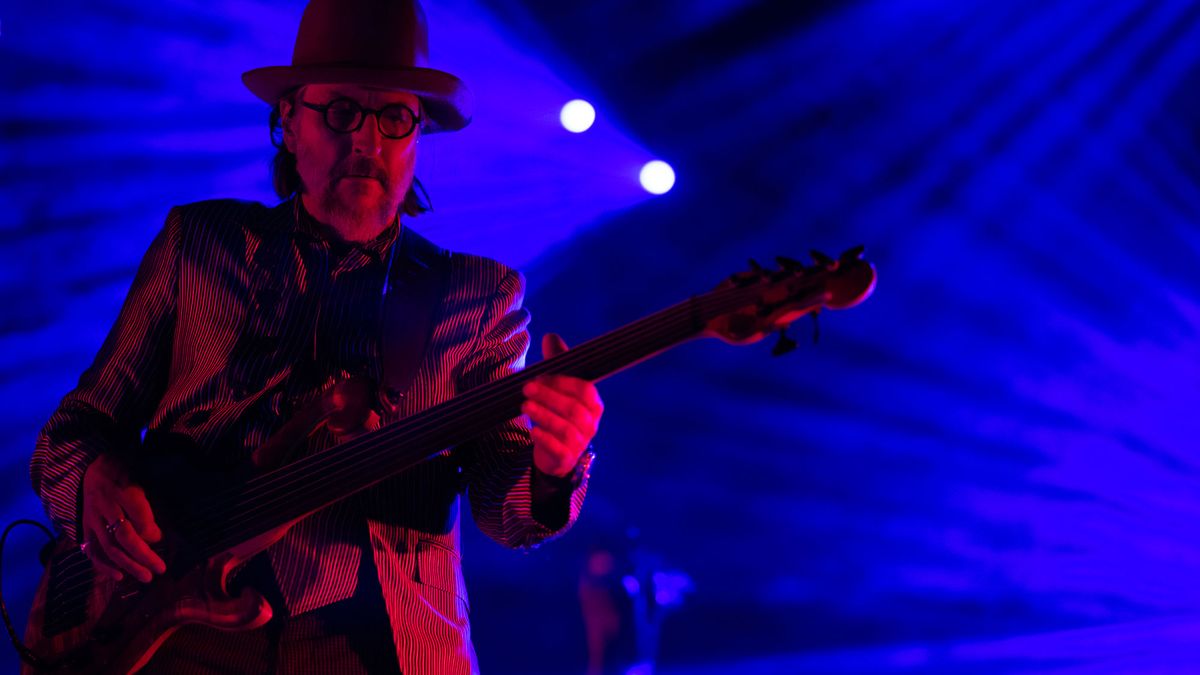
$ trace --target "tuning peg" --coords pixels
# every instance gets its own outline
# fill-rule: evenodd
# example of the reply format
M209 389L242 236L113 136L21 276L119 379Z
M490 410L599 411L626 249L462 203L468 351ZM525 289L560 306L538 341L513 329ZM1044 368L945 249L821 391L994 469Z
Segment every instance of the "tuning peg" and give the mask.
M795 349L798 344L786 335L786 329L780 329L779 334L779 338L772 350L772 356L781 356Z
M865 249L864 245L859 245L845 251L840 257L841 260L862 260Z
M797 260L783 256L776 256L776 260L782 270L787 271L802 271L806 268L803 263Z
M810 250L810 256L817 265L824 267L829 267L835 264L834 259L819 251L815 250Z

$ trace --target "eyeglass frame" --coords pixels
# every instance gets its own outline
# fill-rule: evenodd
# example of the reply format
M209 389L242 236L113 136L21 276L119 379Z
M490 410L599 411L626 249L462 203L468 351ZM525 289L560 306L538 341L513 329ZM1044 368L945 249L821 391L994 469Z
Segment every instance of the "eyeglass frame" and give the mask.
M329 130L338 133L350 134L359 131L370 114L375 116L377 129L383 137L393 140L400 140L413 134L423 121L420 114L404 103L392 103L377 109L365 107L353 98L343 96L334 99L323 105L301 100L300 104L307 108L321 113L324 123ZM411 113L413 121L412 126L408 132L400 136L389 135L382 128L382 112L392 107L402 107ZM359 121L353 128L344 130L336 128L329 123L328 111L339 101L348 101L359 109Z

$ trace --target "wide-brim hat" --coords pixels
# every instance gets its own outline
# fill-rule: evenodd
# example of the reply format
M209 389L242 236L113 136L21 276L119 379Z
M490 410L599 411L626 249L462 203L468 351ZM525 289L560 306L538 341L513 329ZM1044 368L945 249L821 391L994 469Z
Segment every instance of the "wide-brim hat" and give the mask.
M428 35L424 13L416 0L311 0L301 19L291 66L269 66L244 72L242 79L249 91L274 106L284 94L304 84L352 84L413 93L423 102L423 133L459 130L470 122L472 114L471 95L465 84L456 76L428 67Z

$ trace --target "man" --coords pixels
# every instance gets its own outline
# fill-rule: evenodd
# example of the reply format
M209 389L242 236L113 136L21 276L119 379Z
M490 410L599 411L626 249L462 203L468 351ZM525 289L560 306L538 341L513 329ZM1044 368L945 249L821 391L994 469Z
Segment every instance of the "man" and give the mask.
M302 19L291 66L259 68L242 77L250 90L271 105L282 136L274 168L276 189L286 200L275 208L224 199L175 207L143 261L119 317L98 355L41 433L31 467L33 482L55 523L81 547L99 572L147 581L166 569L152 545L163 536L142 487L132 481L129 463L138 461L137 434L186 436L204 460L218 467L248 458L312 394L352 375L387 383L395 348L383 326L406 323L387 313L395 294L416 293L404 282L432 265L445 276L408 391L382 390L365 424L355 428L321 427L310 439L309 450L322 450L357 432L389 423L523 368L528 342L521 275L491 260L465 255L438 255L401 221L424 208L411 186L421 134L461 129L471 119L466 87L452 75L424 67L427 49L423 14L416 3L402 0L312 0ZM466 491L477 523L487 535L509 547L529 547L565 531L577 518L586 488L590 443L604 409L593 384L565 376L547 376L526 385L521 417L301 521L248 565L237 581L257 588L271 600L275 616L265 628L231 633L191 624L172 635L146 666L145 672L454 673L478 670L470 640L459 548L459 492ZM566 349L560 338L548 334L542 345L547 358Z

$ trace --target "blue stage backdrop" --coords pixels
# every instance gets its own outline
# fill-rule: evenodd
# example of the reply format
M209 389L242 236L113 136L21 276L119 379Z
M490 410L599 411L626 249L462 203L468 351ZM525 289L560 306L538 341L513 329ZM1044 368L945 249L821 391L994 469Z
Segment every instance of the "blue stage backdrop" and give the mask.
M477 119L467 130L423 142L418 171L437 209L411 224L440 244L518 265L529 277L535 362L542 333L557 330L572 345L713 286L748 262L863 245L880 272L877 293L858 309L823 313L818 345L805 318L790 331L800 347L775 359L769 345L688 344L601 384L607 408L585 515L569 536L526 555L505 551L471 530L464 557L480 664L489 673L583 673L587 657L579 589L589 552L607 546L654 572L665 612L657 652L662 673L1061 672L1200 672L1200 554L1197 387L1200 376L1200 152L1200 5L1184 2L698 0L686 3L428 0L433 63L463 77L477 94ZM267 108L239 84L243 70L288 62L303 3L296 0L0 2L0 439L4 520L43 514L28 482L28 460L38 430L93 357L117 311L139 260L171 205L219 196L271 201ZM5 551L4 597L21 627L39 575L37 533L18 530ZM638 170L649 159L666 159L678 174L674 191L654 197L638 186ZM580 135L559 126L558 108L577 96L594 102L598 123ZM629 573L622 587L642 590L649 576Z

